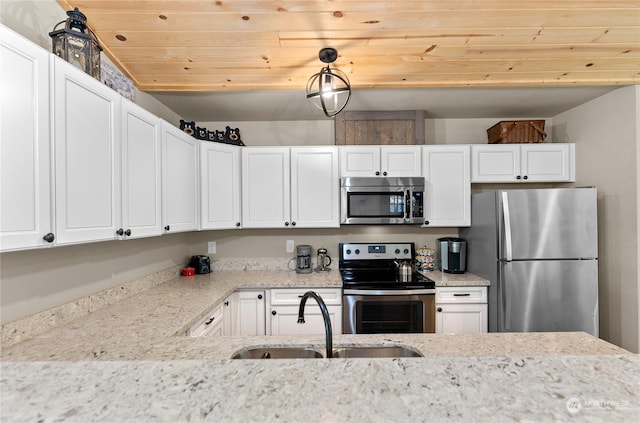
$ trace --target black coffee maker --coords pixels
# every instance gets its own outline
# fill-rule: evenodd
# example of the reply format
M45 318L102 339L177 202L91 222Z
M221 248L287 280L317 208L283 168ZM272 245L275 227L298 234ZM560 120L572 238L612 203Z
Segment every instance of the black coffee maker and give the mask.
M211 272L211 266L209 257L204 255L197 255L191 257L190 261L189 266L194 268L196 274L207 274Z
M466 272L466 241L461 238L447 237L438 239L438 250L440 257L440 264L442 271L447 273L460 274Z

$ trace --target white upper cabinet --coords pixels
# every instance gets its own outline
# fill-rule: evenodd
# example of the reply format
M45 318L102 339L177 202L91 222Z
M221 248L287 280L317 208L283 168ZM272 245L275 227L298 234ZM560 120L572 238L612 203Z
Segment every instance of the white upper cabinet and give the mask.
M394 177L417 176L422 176L421 161L421 146L340 146L340 177L364 177L387 176Z
M509 144L471 145L472 166L472 173L471 182L566 182L575 181L575 144L543 143L536 144Z
M240 151L241 147L213 142L200 142L201 195L201 229L224 229L241 227L241 166Z
M451 227L470 226L471 212L470 149L468 145L441 145L423 146L423 170L426 185L424 206L425 214L425 226L434 227Z
M161 142L160 138L161 124L161 119L128 100L122 99L122 108L121 168L122 174L122 227L116 232L124 239L162 235L161 221Z
M56 243L61 244L115 239L121 221L120 164L120 143L121 99L117 92L59 58L52 56L54 65L54 99L53 106L54 126L56 218Z
M163 120L162 125L162 222L164 233L171 233L197 230L199 226L199 181L198 140L178 128Z
M283 228L290 226L290 174L289 169L290 149L286 147L243 147L242 152L242 226L249 228Z
M243 147L242 152L242 226L255 228L314 227L339 227L339 200L338 155L336 146L322 147Z
M326 146L328 147L291 147L291 224L299 228L340 227L339 219L340 207L338 167L338 147Z
M50 246L54 240L52 213L50 150L49 55L47 51L0 25L0 247L1 251Z

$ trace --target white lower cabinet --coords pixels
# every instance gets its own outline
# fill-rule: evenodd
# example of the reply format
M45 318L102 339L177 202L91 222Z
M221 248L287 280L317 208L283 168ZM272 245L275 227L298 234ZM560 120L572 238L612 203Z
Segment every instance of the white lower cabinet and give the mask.
M486 333L488 329L487 287L436 287L436 333Z
M268 309L270 320L270 335L325 334L324 320L317 302L311 296L306 301L304 314L305 324L297 324L300 300L306 291L314 291L322 298L326 305L329 313L333 334L342 334L342 293L340 288L302 289L270 289L270 303Z
M224 301L222 305L225 313L225 329L224 334L228 336L253 336L266 334L265 315L265 290L240 290L235 292Z

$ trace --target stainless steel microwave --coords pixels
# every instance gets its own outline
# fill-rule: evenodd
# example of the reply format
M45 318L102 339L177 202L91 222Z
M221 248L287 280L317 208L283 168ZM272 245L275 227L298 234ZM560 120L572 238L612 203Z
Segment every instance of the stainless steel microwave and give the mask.
M348 177L340 179L341 191L341 224L406 224L420 225L424 223L424 201L425 179L421 177Z

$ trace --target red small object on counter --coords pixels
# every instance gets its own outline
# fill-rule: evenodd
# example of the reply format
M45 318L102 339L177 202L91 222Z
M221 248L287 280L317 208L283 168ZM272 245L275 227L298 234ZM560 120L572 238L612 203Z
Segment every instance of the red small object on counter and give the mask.
M182 276L194 276L195 274L195 268L191 267L189 267L182 269L182 273L181 271Z

